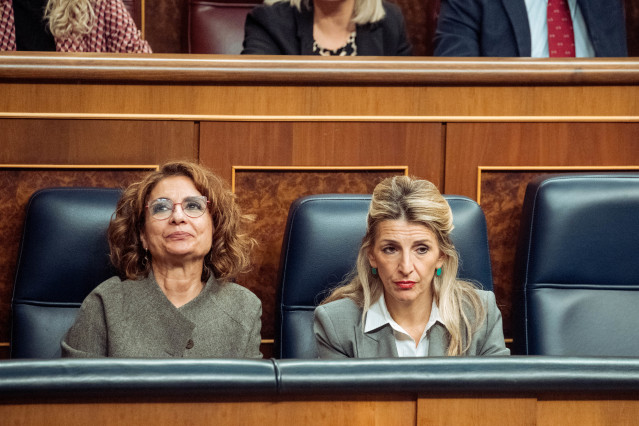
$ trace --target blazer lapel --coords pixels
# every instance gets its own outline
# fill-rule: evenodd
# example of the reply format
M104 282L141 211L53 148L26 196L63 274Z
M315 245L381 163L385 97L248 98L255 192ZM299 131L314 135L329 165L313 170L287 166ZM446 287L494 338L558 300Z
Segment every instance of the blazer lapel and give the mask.
M525 6L524 0L502 0L502 3L505 9L511 24L515 36L515 40L519 51L519 56L526 57L531 56L531 37L529 23L527 13Z
M441 323L437 322L433 326L430 330L429 339L428 357L439 357L446 356L449 344L449 335L446 329Z
M313 44L314 40L313 35L313 18L312 3L311 6L311 10L307 10L303 5L301 14L296 11L295 15L297 23L297 36L300 48L300 55L312 55Z
M374 23L376 24L358 25L356 29L356 43L358 51L357 56L365 56L378 55L384 50L383 41L383 33L381 25Z
M380 358L387 358L398 357L396 346L390 325L386 324L386 325L376 330L365 333L361 332L361 325L355 325L355 332L356 340L355 357L358 358L371 358L375 357Z

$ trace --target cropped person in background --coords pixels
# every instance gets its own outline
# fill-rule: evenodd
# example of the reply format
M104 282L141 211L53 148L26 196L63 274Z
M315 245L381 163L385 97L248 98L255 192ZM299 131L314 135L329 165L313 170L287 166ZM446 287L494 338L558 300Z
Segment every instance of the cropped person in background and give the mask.
M450 238L453 227L452 211L433 183L404 176L397 176L383 181L375 187L368 215L366 233L359 251L354 276L346 286L338 287L315 311L314 330L320 358L344 358L509 355L509 350L505 347L501 315L492 292L480 290L470 283L457 279L458 255Z
M398 6L382 0L267 0L264 5L257 6L248 14L245 25L244 49L242 54L283 55L365 56L411 56L412 48L407 38L404 19Z
M628 55L623 0L442 0L435 38L435 56L544 57L622 57Z
M152 53L148 43L141 39L140 33L121 0L0 0L0 51L42 51L87 52L140 53Z
M247 289L229 281L235 276L249 267L249 252L255 241L242 232L242 226L249 218L242 215L233 195L220 178L197 164L186 162L169 163L126 189L119 201L108 231L111 259L120 276L112 277L98 286L84 301L75 322L62 341L63 357L235 358L260 357L261 301Z

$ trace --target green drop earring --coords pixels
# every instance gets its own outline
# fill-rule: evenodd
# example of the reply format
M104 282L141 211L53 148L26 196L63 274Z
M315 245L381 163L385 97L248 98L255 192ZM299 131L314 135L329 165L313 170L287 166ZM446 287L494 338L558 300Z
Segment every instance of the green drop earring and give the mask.
M377 268L372 267L371 270L372 275L377 275Z
M440 277L442 273L442 268L440 267L436 269L436 276Z

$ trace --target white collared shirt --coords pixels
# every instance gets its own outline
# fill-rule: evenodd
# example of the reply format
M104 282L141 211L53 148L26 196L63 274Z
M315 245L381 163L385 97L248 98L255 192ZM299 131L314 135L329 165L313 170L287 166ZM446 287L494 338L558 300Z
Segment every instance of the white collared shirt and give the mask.
M394 321L389 312L386 305L383 293L378 300L372 304L366 315L364 330L365 333L378 329L387 324L391 326L395 340L397 352L399 357L423 357L428 355L429 343L428 332L437 321L442 322L437 305L433 299L430 316L429 320L420 339L417 346L411 336L398 324Z
M547 10L548 0L525 0L529 23L531 36L531 57L549 57L548 42L547 15ZM576 57L594 57L595 54L583 16L576 0L568 0L572 20L575 39L575 47Z

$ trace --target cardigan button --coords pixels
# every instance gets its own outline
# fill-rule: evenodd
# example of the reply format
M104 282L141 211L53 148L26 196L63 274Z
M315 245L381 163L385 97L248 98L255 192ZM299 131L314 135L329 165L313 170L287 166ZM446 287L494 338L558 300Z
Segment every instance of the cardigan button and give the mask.
M193 348L194 344L193 340L191 339L189 339L186 346L186 349L190 349Z

